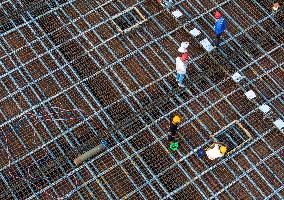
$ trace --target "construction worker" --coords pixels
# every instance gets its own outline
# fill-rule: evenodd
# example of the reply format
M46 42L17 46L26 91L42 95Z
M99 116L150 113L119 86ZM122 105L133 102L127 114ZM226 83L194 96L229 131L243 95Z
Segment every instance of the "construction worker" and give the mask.
M280 0L278 4L278 2L273 4L273 7L272 8L274 13L273 17L276 22L280 24L281 27L281 24L283 28L284 24L284 12L283 10L284 2L280 2Z
M218 47L220 43L222 34L225 30L227 27L227 23L225 19L225 17L224 19L219 11L216 11L215 14L216 23L215 24L215 33L216 37L215 46L217 46Z
M199 158L205 154L207 155L208 159L213 160L214 160L218 158L223 157L227 151L227 147L222 143L218 142L215 142L205 151L201 149L198 154L198 156Z
M272 8L275 12L276 11L280 8L280 4L277 2L275 4L274 2Z
M174 4L173 0L157 0L157 2L161 4L164 8L170 9Z
M214 160L216 159L224 156L227 150L227 149L228 148L221 143L215 142L205 151L207 152L205 152L207 156L210 160Z
M170 142L174 141L175 138L177 133L177 126L181 121L181 117L177 115L175 115L172 119L170 124L169 133L168 139Z
M189 57L187 53L183 53L181 57L177 57L176 60L176 68L177 72L176 79L178 83L179 86L181 87L185 87L185 85L183 83L186 72L186 70L188 62Z

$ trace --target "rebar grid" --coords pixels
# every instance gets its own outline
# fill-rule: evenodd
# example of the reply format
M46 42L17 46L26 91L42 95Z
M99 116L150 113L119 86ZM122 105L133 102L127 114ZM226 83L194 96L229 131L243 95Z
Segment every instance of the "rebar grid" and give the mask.
M269 122L283 117L283 74L283 59L276 58L283 53L283 39L281 23L274 18L279 12L273 13L267 8L268 4L261 5L257 2L250 4L246 1L177 1L175 6L185 13L186 20L177 23L162 7L150 1L126 2L120 0L100 2L58 1L48 1L49 11L43 10L24 13L21 23L10 21L15 27L8 30L1 35L1 62L3 69L1 75L1 83L4 89L1 99L1 127L3 131L1 142L5 158L1 161L2 198L47 198L101 199L140 198L175 198L195 195L198 198L234 198L240 192L255 199L276 197L281 199L283 155L283 136L269 123L262 128L254 123L263 121L263 117L258 110L259 105L266 103L274 110ZM237 118L253 133L254 138L243 147L219 162L209 163L196 158L195 153L199 148L207 146L212 140L208 137ZM198 41L187 34L191 27L196 27L202 31L202 36L212 38L213 26L212 12L219 8L232 25L220 50L209 54L198 46ZM188 88L184 90L176 88L173 77L175 52L180 42L188 38L195 48L190 49L191 60L188 78ZM148 18L146 22L124 35L117 31L111 22L115 15L126 10L132 6L136 7ZM169 119L175 113L179 113L185 117L180 128L182 145L179 151L169 154L166 138ZM77 168L72 162L73 157L105 139L109 141L109 149ZM245 81L237 85L229 77L236 70L246 76ZM253 89L259 97L251 102L242 98L247 89ZM25 7L24 2L8 0L1 3L1 10L8 16L3 4ZM235 16L232 8L239 10L251 23L247 25ZM272 33L266 30L264 26L265 21L278 29ZM232 180L225 180L220 171L230 174ZM244 139L238 130L234 129L240 140ZM231 143L236 144L235 138L229 137ZM18 44L12 41L17 38ZM250 13L244 9L249 7ZM239 52L232 56L231 52ZM34 71L35 66L41 67Z

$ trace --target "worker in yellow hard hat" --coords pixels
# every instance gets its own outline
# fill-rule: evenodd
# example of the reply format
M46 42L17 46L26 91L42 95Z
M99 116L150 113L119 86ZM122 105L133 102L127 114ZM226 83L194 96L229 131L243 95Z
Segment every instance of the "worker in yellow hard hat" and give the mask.
M204 151L205 150L200 149L198 153L198 157L200 158L202 156L206 154L208 158L208 159L213 160L217 159L218 158L222 157L226 154L227 150L227 148L223 143L219 142L214 142L211 146Z
M175 115L172 120L173 125L174 124L177 124L181 122L181 117L177 115Z
M182 120L180 116L176 115L172 118L170 126L168 139L170 142L174 140L176 136L177 131L177 127L178 125L181 121Z
M221 153L224 154L227 152L227 147L226 146L222 146L219 148Z
M224 156L227 151L227 147L221 143L217 142L215 142L206 150L206 154L207 156L210 160L214 160L216 159Z

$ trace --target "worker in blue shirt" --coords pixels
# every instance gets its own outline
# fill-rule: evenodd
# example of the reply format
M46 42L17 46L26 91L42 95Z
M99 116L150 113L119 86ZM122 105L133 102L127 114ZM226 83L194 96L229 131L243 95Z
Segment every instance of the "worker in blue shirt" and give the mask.
M222 17L221 13L217 11L218 12L215 12L216 23L215 26L215 32L216 38L215 45L218 47L221 40L221 36L223 32L224 32L227 27L227 23L225 19L225 18Z

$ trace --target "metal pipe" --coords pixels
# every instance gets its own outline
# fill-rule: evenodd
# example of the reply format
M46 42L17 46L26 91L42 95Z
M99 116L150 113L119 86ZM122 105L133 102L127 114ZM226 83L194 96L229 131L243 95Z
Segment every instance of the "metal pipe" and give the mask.
M105 150L107 145L106 141L103 142L90 150L86 152L74 159L74 161L73 161L77 166L81 164L85 161L97 154L98 154L104 150Z

